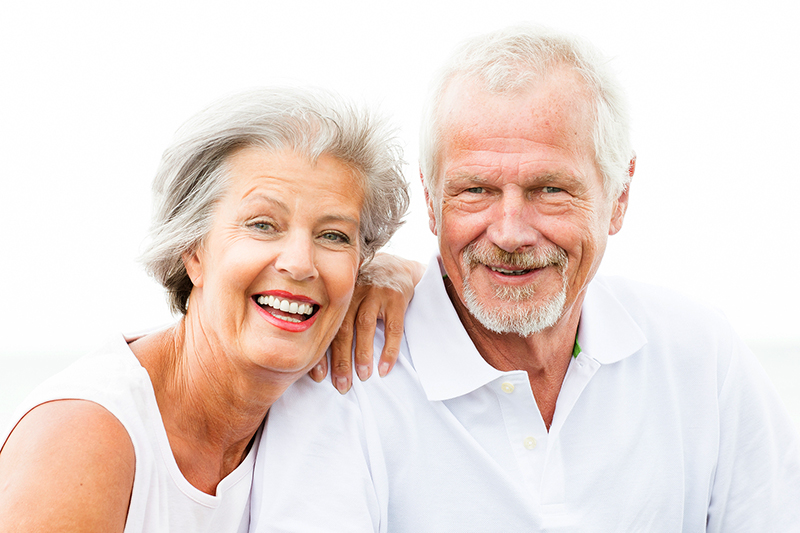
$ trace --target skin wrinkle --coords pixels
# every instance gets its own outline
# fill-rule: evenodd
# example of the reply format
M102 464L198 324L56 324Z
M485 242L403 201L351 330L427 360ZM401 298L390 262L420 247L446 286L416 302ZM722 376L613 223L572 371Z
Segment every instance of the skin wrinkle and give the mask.
M236 387L244 385L238 382L225 384L223 377L234 377L239 370L232 369L230 354L217 355L213 359L205 360L193 356L194 352L185 349L185 344L180 341L181 335L168 335L167 341L175 347L174 355L159 368L153 366L150 374L160 411L172 410L179 406L191 406L194 411L192 419L181 417L164 417L164 424L172 450L186 448L193 450L191 454L176 455L175 459L181 471L188 479L192 479L193 465L198 464L197 457L205 455L201 443L208 442L227 450L220 463L218 475L222 478L239 465L249 450L250 436L258 429L258 423L242 430L242 421L252 420L267 409L275 399L263 399L259 403L253 400L259 397L253 391L235 395ZM194 325L201 332L192 336L207 339L212 337L200 323ZM205 383L211 394L198 393L192 383ZM188 412L189 407L178 408L179 413Z

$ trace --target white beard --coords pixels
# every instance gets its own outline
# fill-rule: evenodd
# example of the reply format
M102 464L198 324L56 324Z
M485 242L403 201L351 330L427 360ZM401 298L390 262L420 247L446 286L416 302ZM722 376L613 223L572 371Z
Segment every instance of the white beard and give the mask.
M486 329L498 333L514 333L523 337L527 337L555 325L564 313L568 285L566 274L568 259L563 249L555 247L551 248L539 248L523 253L509 253L494 247L489 248L485 245L470 244L462 254L462 268L464 273L463 288L463 296L468 310ZM498 287L495 291L496 298L502 301L502 305L489 307L485 302L480 301L471 285L470 274L476 265L498 263L517 267L521 270L555 265L562 276L562 286L560 292L549 299L538 304L531 300L535 293L533 286L513 287Z

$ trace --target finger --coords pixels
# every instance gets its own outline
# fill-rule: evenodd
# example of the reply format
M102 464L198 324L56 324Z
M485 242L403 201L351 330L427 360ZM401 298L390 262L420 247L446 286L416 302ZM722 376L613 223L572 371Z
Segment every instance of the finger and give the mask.
M331 351L330 372L332 384L342 395L349 390L352 377L352 367L351 363L352 351L352 323L345 327L350 331L344 332L340 331L341 335L336 337L331 345Z
M352 377L352 366L351 362L353 345L354 323L356 319L356 313L363 295L357 291L354 295L349 308L338 331L331 344L331 352L330 369L331 379L334 386L340 393L344 394L349 390Z
M403 337L404 327L404 318L407 302L403 301L399 302L392 300L387 305L384 314L384 344L379 362L378 371L380 377L385 377L391 370L395 364L398 358L400 345Z
M362 382L371 376L373 367L373 343L378 319L381 313L381 296L370 291L370 296L364 299L359 307L356 319L355 346L355 350L354 361L356 369L356 373Z
M309 371L309 375L311 379L318 383L322 382L327 374L328 364L326 355L323 355L319 362Z

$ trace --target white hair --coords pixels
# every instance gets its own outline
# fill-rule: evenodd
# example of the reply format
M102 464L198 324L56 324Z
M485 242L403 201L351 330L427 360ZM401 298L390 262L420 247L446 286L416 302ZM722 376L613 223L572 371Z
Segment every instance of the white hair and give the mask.
M478 81L491 94L515 94L546 78L555 69L567 66L579 73L593 96L594 117L593 138L596 163L604 181L604 189L611 198L617 198L630 183L629 164L634 154L629 140L629 120L624 94L606 60L592 44L574 36L535 26L515 26L473 38L463 43L434 78L422 119L420 137L420 169L429 194L434 194L439 177L438 161L442 133L439 127L439 106L450 83L455 78Z
M323 153L332 156L354 170L365 191L359 231L361 258L365 262L387 242L400 225L409 203L408 188L402 174L402 150L392 129L383 120L327 91L289 87L280 87L249 91L223 99L196 115L181 127L171 147L165 151L153 184L155 206L149 243L142 257L146 270L167 289L170 306L174 312L184 314L192 284L184 267L182 255L195 251L210 230L214 207L226 189L228 181L228 157L242 147L254 146L273 152L290 150L315 162Z

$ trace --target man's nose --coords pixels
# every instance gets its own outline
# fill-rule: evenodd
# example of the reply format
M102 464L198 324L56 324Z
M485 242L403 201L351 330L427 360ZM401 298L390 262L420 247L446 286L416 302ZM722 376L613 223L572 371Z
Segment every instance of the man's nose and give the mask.
M318 276L318 273L315 262L315 250L312 236L303 234L302 232L291 232L281 243L282 246L275 262L275 268L280 272L289 275L293 280L300 281L312 279Z
M540 238L539 232L534 228L530 211L532 207L526 204L523 191L505 191L495 206L492 218L487 230L487 237L494 244L505 251L510 253L522 251L529 246L535 245Z

